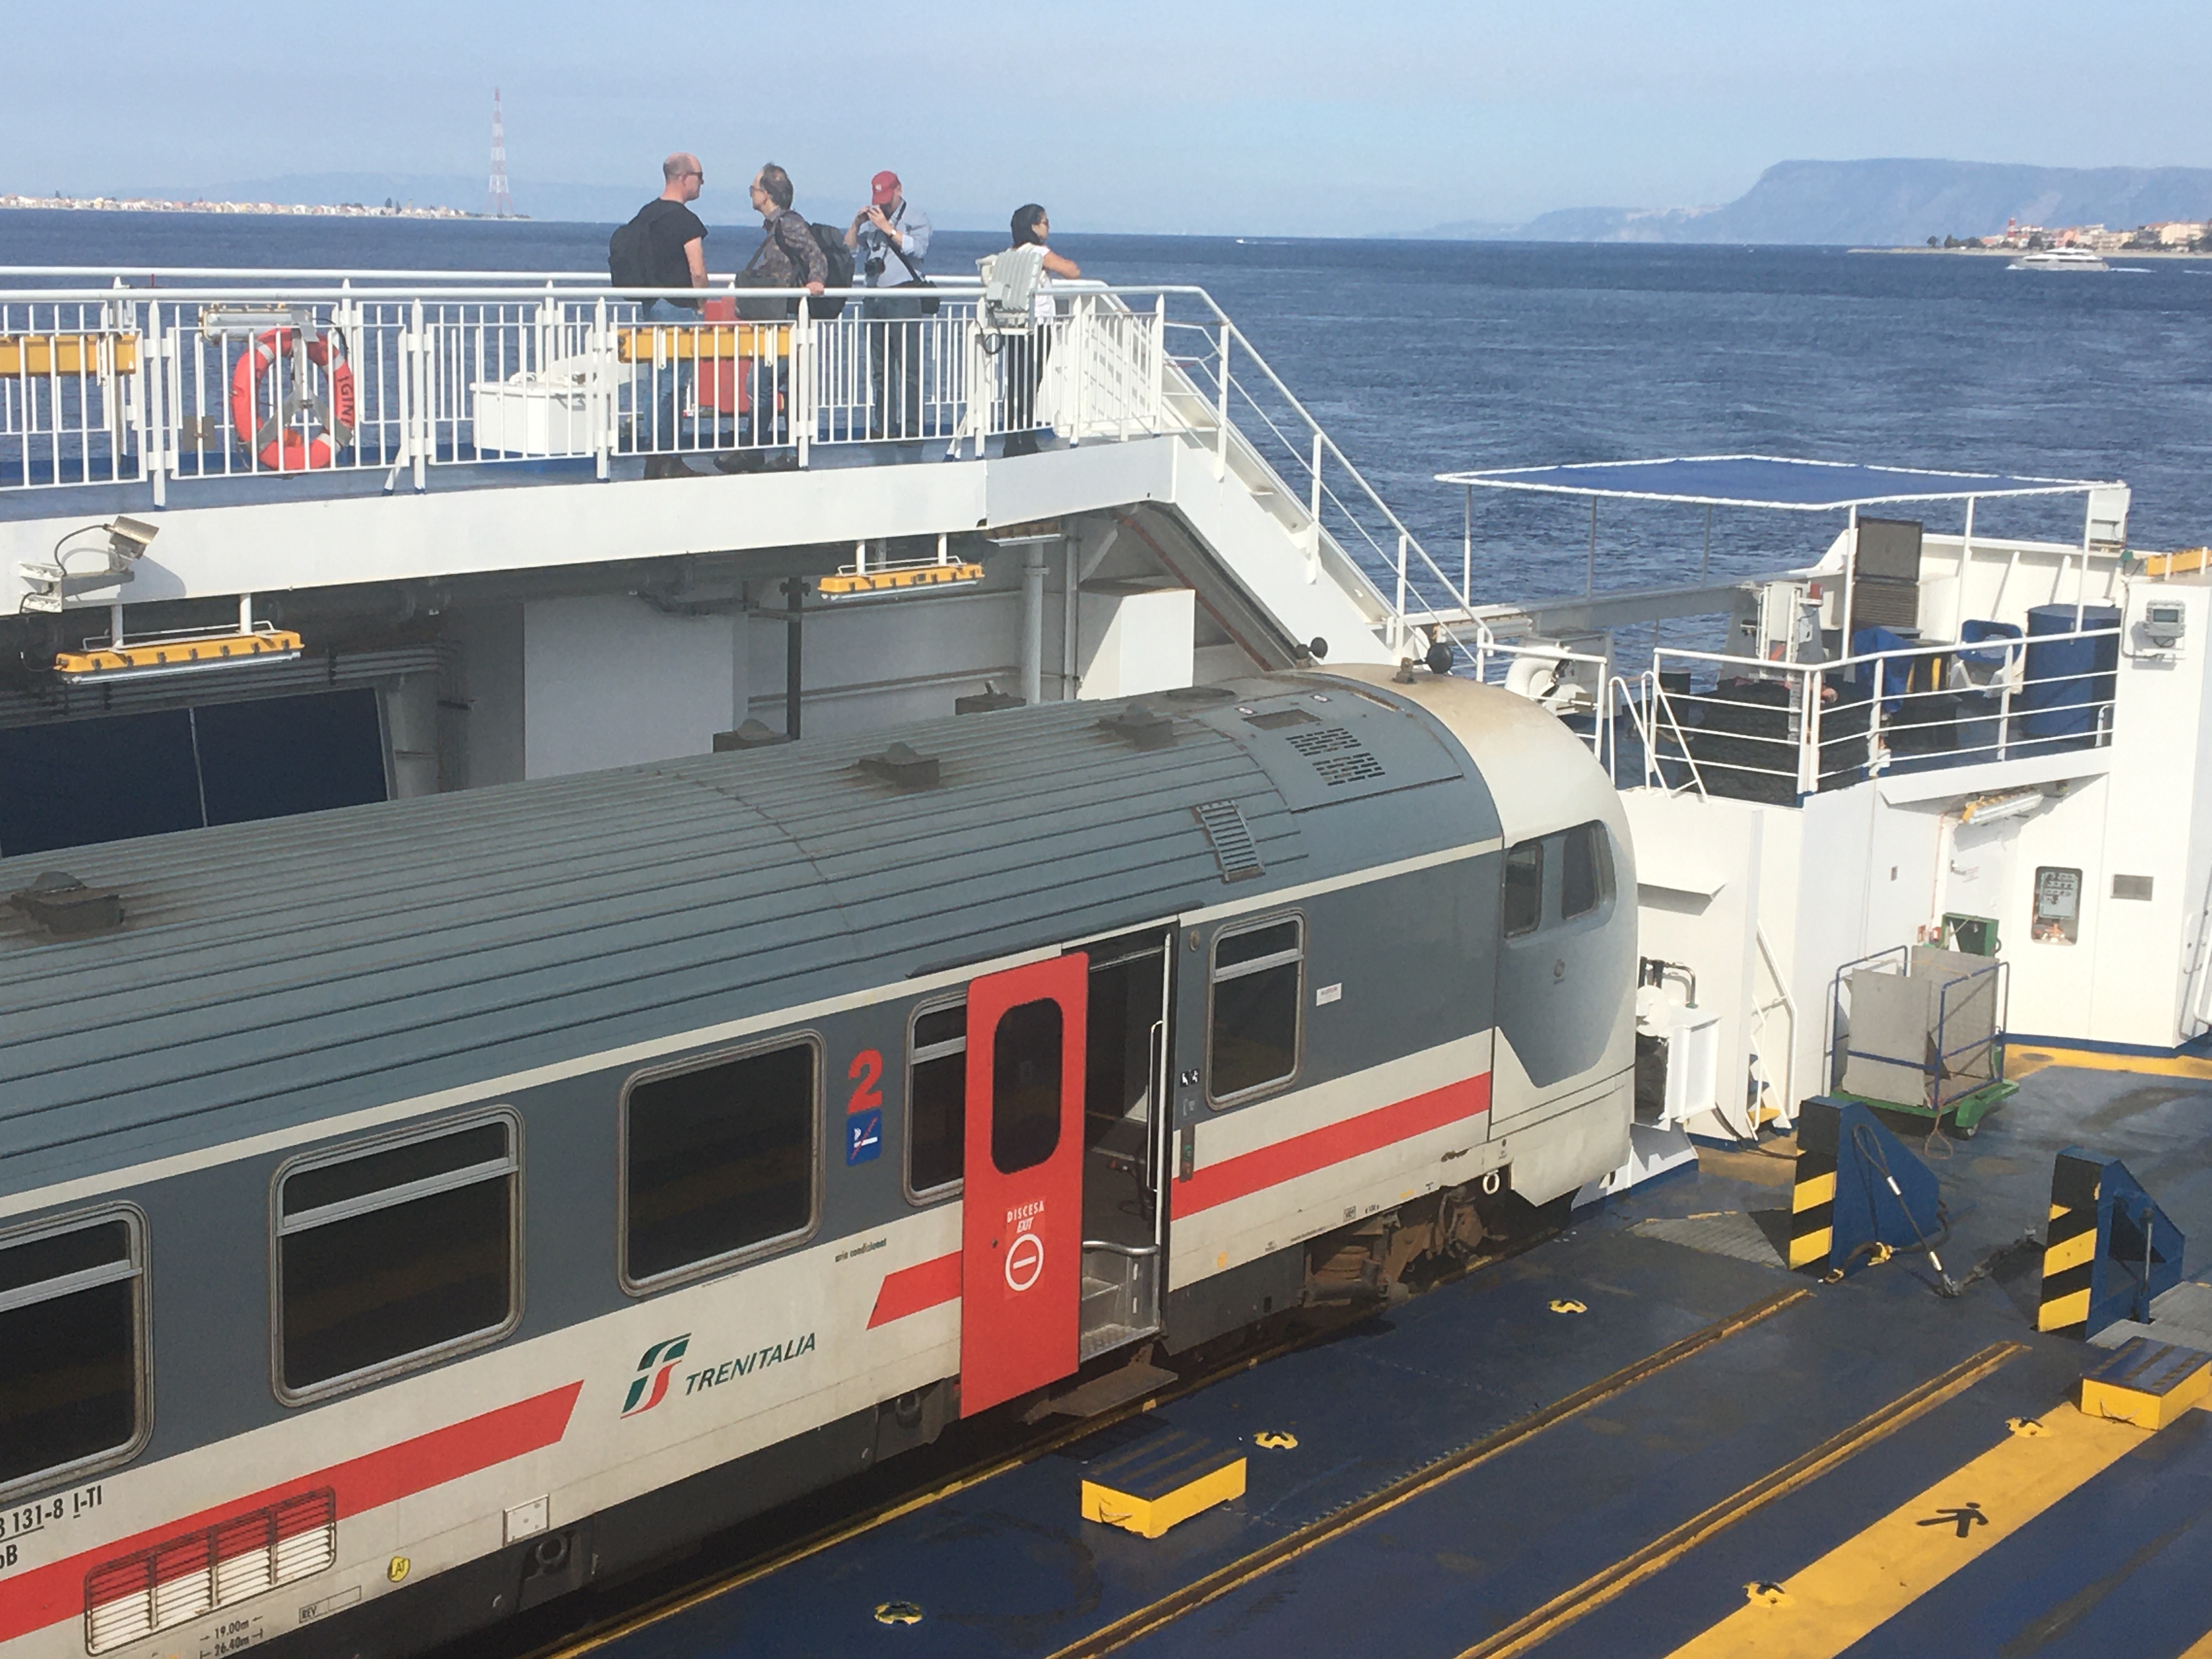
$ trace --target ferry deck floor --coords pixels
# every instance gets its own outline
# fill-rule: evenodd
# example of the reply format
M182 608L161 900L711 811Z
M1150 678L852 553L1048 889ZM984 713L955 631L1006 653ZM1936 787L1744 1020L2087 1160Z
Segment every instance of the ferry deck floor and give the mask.
M1971 1140L1931 1149L1953 1226L1943 1263L1966 1286L1945 1298L1924 1255L1902 1255L1836 1285L1785 1272L1765 1243L1785 1228L1792 1164L1763 1152L1707 1151L1697 1166L1578 1217L1563 1234L1390 1310L895 1516L784 1566L554 1648L610 1659L740 1659L740 1656L1252 1656L1743 1655L2164 1658L2212 1653L2212 1413L2193 1409L2159 1432L2081 1417L2069 1402L2097 1348L2033 1329L2045 1218L2054 1153L2075 1143L2123 1160L2185 1234L2212 1237L2212 1080L2058 1066L2036 1071ZM1238 1443L1249 1453L1249 1491L1152 1540L1078 1518L1079 1486L1088 1461L1170 1427ZM881 1623L879 1607L912 1602L918 1621Z

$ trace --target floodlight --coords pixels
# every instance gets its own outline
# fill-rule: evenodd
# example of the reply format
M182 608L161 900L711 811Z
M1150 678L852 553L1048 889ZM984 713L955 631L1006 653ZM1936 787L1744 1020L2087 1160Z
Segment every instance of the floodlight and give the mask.
M116 568L141 557L159 532L159 526L136 518L119 515L107 526L111 557Z

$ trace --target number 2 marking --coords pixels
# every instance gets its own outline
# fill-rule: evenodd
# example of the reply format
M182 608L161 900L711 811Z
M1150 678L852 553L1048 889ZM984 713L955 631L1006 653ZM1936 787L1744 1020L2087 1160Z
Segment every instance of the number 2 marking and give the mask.
M856 1085L848 1104L848 1115L879 1109L884 1102L878 1085L884 1070L884 1060L879 1051L870 1048L856 1053L848 1066L848 1078L855 1081Z

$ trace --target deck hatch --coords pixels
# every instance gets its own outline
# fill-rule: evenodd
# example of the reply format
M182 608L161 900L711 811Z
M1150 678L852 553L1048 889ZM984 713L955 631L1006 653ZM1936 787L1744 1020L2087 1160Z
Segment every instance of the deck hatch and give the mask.
M1255 840L1237 802L1226 799L1194 806L1193 811L1206 831L1224 882L1235 882L1263 875L1266 869L1258 852Z

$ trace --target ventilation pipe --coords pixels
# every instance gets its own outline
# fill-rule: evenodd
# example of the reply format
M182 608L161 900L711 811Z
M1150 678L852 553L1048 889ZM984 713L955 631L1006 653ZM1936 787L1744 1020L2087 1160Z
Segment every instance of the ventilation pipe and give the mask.
M1032 708L1042 702L1042 665L1043 604L1046 570L1043 543L1030 543L1025 549L1023 599L1022 694Z

